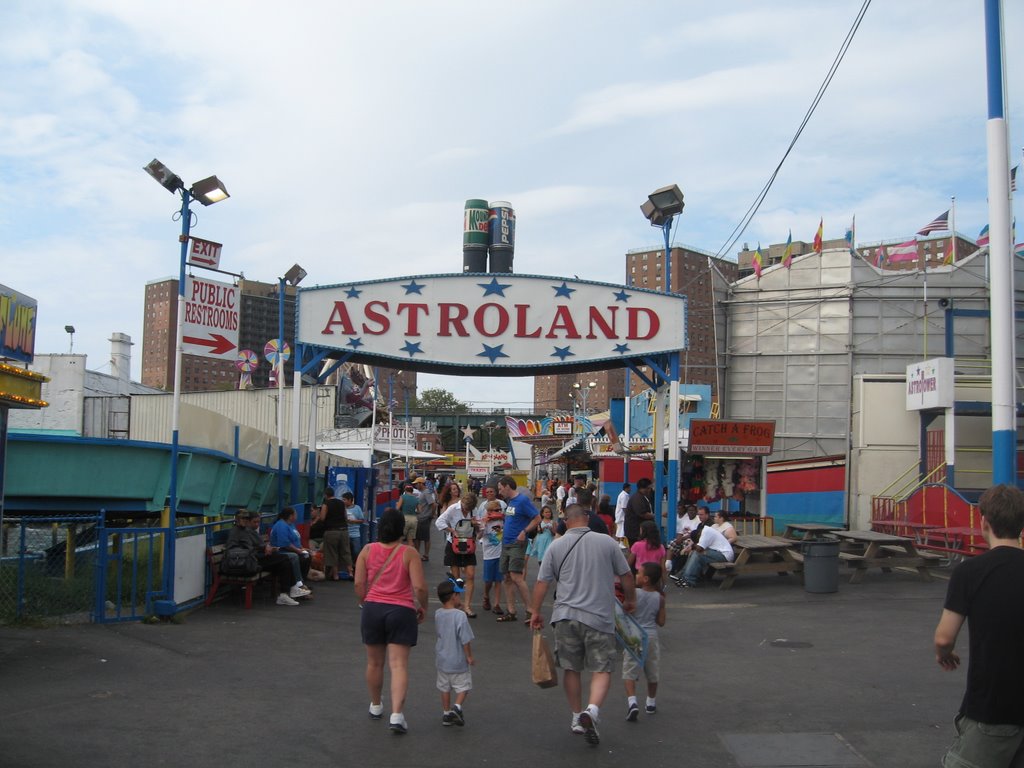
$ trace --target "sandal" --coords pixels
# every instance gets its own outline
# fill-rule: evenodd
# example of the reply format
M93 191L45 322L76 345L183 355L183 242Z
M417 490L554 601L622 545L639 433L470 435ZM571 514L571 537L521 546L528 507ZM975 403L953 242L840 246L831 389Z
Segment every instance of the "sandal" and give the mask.
M508 622L517 622L517 615L514 613L505 613L496 619L497 622L505 623Z
M465 611L467 618L472 619L473 619L477 618L478 614L474 612L467 610Z
M491 605L490 600L486 598L483 600L482 609L485 611L490 611L492 606Z
M500 616L504 614L504 610L502 609L500 605L496 605L493 609L493 613L496 615Z

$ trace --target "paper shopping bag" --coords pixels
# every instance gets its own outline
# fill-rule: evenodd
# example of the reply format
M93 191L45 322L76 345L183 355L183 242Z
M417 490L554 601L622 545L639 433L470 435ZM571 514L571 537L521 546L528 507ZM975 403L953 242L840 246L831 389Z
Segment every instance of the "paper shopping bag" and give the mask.
M541 631L534 631L533 636L532 663L532 679L534 684L541 688L550 688L558 685L558 675L553 655Z

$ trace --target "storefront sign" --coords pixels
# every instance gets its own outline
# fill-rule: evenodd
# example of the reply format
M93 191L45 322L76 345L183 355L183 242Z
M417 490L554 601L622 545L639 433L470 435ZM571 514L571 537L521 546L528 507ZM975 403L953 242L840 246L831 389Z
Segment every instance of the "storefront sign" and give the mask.
M913 364L907 367L906 380L906 410L916 410L947 408L953 407L955 386L954 363L953 358L937 358Z
M685 296L603 283L501 273L482 275L431 275L299 289L298 342L349 353L352 361L378 364L387 361L400 368L412 364L420 371L450 372L468 367L489 369L503 374L532 375L540 368L576 368L590 370L625 366L627 362L687 348L686 300Z
M36 328L37 306L36 300L0 284L0 358L9 358L32 364L34 357L34 345Z
M689 453L698 453L738 455L768 455L772 453L775 428L775 421L691 420L689 431Z

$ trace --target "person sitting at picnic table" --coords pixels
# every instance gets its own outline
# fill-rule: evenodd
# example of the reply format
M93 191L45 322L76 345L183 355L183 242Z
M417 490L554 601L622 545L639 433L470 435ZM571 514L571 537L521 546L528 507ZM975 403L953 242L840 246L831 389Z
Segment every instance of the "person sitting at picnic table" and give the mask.
M706 525L702 528L699 541L695 544L684 568L681 578L677 583L681 587L696 587L700 578L711 563L716 562L733 562L735 555L732 545L723 534L712 526Z
M283 507L270 531L269 540L272 547L290 558L296 585L305 588L304 581L308 576L311 560L311 556L308 550L302 547L300 534L295 527L297 513L293 507Z
M688 509L687 520L695 516L697 524L687 523L691 526L689 529L683 528L672 542L667 546L667 555L670 559L666 564L669 571L669 578L678 584L681 579L681 574L694 544L699 541L701 533L708 520L708 510L706 506L698 506L687 504Z
M726 510L717 510L714 515L714 520L713 527L724 535L731 544L735 542L738 537L738 535L733 525L728 521L729 515Z

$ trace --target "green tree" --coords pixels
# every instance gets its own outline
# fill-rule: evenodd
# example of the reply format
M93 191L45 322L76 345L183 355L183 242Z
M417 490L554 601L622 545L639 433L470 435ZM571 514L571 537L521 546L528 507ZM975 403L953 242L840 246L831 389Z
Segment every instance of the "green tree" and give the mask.
M417 399L417 409L424 412L443 413L465 413L469 411L469 406L456 398L454 394L442 388L433 388L421 391Z

